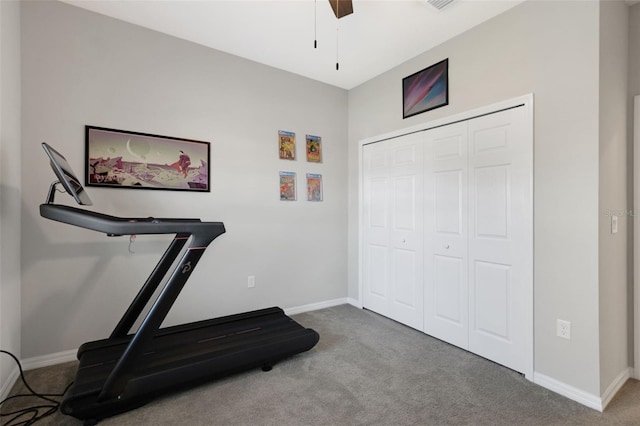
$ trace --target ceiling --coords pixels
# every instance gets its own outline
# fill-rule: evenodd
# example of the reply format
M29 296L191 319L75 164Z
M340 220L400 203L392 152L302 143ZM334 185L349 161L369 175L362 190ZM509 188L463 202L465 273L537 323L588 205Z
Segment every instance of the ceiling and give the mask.
M354 13L337 20L327 0L61 0L66 3L135 24L339 87L350 89L515 6L524 0L455 0L440 11L423 0L353 0Z

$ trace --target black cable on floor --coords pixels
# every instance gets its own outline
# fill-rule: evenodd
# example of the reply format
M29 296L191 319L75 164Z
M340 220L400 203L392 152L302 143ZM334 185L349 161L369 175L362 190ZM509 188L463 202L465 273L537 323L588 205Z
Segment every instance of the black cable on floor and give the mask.
M8 354L15 361L19 369L21 379L25 386L31 393L29 394L21 394L9 396L0 402L0 418L12 416L1 426L28 426L56 412L60 405L60 401L50 397L62 397L73 383L69 384L61 394L41 394L34 391L26 381L20 361L11 353L0 349L0 353ZM5 403L10 400L27 397L37 397L49 403L46 404L33 406L11 412L2 412L2 408ZM46 410L43 412L40 410Z

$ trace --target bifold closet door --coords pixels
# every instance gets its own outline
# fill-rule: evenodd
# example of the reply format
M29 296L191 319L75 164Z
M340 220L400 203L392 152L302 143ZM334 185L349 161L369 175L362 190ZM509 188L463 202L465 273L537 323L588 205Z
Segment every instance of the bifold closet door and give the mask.
M530 118L526 108L516 107L467 120L363 146L363 306L388 317L525 374L532 373L533 281L533 152Z
M467 121L429 130L424 133L424 225L425 231L424 260L425 312L424 331L428 334L463 348L468 348L468 280L467 276L468 264L468 189Z
M412 134L369 145L363 146L363 215L364 219L363 270L363 306L407 325L422 330L423 324L423 271L422 160L423 156L421 134Z
M526 131L524 107L508 110L469 120L469 322L469 350L475 353L518 371L525 372L528 352L526 341L527 327L533 326L528 319L532 318L533 240L533 209L532 186L533 149Z
M524 108L515 108L426 131L424 152L425 304L424 332L518 371L525 371L527 356L526 338L532 295L526 291L532 287L532 148L525 134Z

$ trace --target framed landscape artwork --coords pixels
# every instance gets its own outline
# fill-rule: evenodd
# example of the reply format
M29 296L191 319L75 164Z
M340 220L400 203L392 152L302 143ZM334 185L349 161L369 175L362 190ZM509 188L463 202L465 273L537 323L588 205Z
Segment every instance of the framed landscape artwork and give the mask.
M91 126L85 126L86 161L85 180L87 186L121 188L168 190L206 192L210 192L210 143L201 141Z

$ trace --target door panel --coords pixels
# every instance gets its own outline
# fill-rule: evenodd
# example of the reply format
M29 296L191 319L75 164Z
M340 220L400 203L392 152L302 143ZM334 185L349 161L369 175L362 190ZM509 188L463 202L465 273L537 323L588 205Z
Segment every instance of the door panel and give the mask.
M518 371L525 371L526 352L525 329L532 294L527 294L527 288L532 288L532 208L532 147L526 143L522 111L518 108L469 120L469 184L470 192L469 215L469 350Z
M373 244L369 244L367 251L367 262L369 266L367 272L369 286L369 291L371 296L381 298L383 301L387 298L388 290L387 284L388 280L387 263L388 265L387 253L387 249L386 247Z
M463 171L459 170L451 170L436 172L432 175L434 180L433 185L435 185L434 196L435 231L440 234L451 234L460 236L462 233L462 201L461 197L462 191Z
M390 234L389 219L389 178L387 170L388 166L385 151L377 143L363 147L363 154L364 178L363 182L364 200L364 233L365 237L363 247L363 281L367 284L363 296L363 300L370 309L387 316L391 313L388 300L390 296L389 251Z
M425 132L424 164L425 262L425 304L424 331L433 336L466 349L468 344L467 223L467 123L463 122L431 130Z
M423 250L422 201L423 197L422 180L417 178L422 175L422 154L423 148L420 134L410 134L389 141L389 153L391 162L389 171L393 189L391 200L391 224L392 278L391 318L402 323L421 330L423 326Z
M475 300L473 304L476 308L474 318L477 332L487 334L491 337L503 340L507 342L511 341L509 322L511 314L511 297L510 266L486 262L477 261L474 265L475 267L474 275L475 281Z
M499 166L479 167L474 170L473 202L475 206L476 215L475 216L475 234L476 238L488 238L507 239L508 235L510 214L509 208L511 204L510 199L510 166L504 165L497 165Z
M449 256L444 256L434 255L434 294L430 295L433 297L434 313L437 319L453 323L455 326L467 328L462 319L466 317L461 310L462 306L460 302L464 289L463 276L462 272L466 266L463 259Z
M394 281L396 285L395 288L394 302L398 304L402 305L411 310L417 309L416 298L416 279L415 275L416 269L416 264L415 251L411 250L396 249L394 262L395 270L395 277Z
M419 135L409 135L363 147L363 162L364 228L363 305L368 308L412 327L422 329L423 317L423 277L422 178L418 179L422 172L422 146Z

